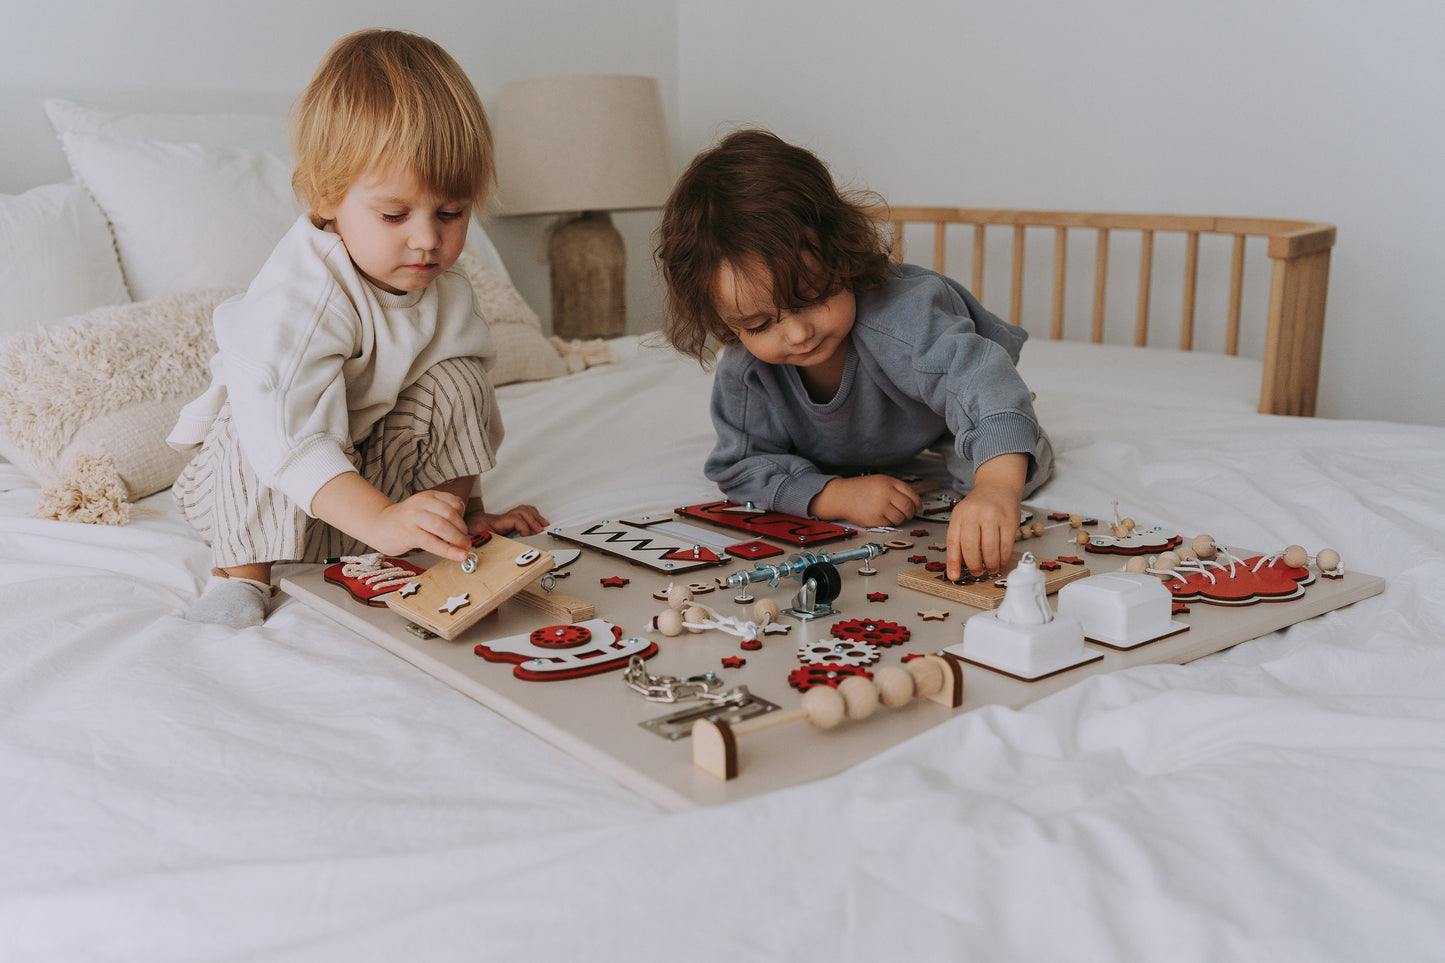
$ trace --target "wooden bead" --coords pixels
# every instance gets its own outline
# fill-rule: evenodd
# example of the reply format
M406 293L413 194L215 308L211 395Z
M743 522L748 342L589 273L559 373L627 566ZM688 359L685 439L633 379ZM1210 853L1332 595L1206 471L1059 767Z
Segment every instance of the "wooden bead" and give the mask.
M683 623L699 623L705 621L709 618L708 612L700 606L691 606L682 612ZM705 630L699 628L684 626L690 633L700 633Z
M1032 534L1035 536L1040 536L1044 535L1046 529L1044 523L1037 521L1032 524Z
M945 683L944 672L934 659L922 658L906 662L904 668L913 679L915 696L919 698L928 698L942 691Z
M1021 526L1018 531L1018 539L1028 539L1032 535L1030 528L1027 526Z
M1127 532L1132 532L1136 527L1136 521L1130 517L1126 517L1119 523L1124 527Z
M1127 561L1125 567L1125 571L1130 573L1145 574L1148 570L1148 560L1143 556L1132 556Z
M656 619L657 630L666 637L675 637L682 633L683 614L676 609L668 608L659 614Z
M1308 553L1302 546L1295 544L1287 547L1283 554L1283 560L1285 565L1296 568L1304 567L1308 561Z
M852 676L845 678L836 689L843 698L847 717L856 720L868 719L876 710L879 703L879 692L872 680L863 676Z
M1192 546L1187 546L1181 545L1174 549L1175 554L1177 555L1181 562L1194 561L1198 557Z
M802 697L801 706L805 712L805 718L813 727L823 730L832 729L840 723L845 714L845 702L843 697L835 688L825 685L818 685L807 690Z
M1216 545L1211 535L1202 534L1195 537L1192 544L1192 548L1196 556L1201 559L1210 560L1214 558L1216 554Z
M674 585L668 592L668 602L671 607L680 611L686 607L693 597L691 590L686 585Z
M757 601L753 610L753 617L755 622L760 625L764 625L770 622L777 622L780 617L781 611L778 603L773 599L768 598Z
M1330 548L1324 548L1316 555L1316 562L1321 571L1332 571L1339 568L1341 563L1341 557L1336 551Z
M1163 571L1172 571L1177 568L1181 561L1180 555L1173 551L1164 551L1156 558L1154 567L1158 570Z
M914 692L914 679L902 666L890 665L875 670L874 681L878 690L880 703L890 708L896 708L905 705L912 700Z
M1075 536L1074 541L1080 545L1087 545L1090 540L1090 536L1088 532L1080 530Z
M1082 524L1082 516L1075 514L1071 514L1069 517L1069 524L1071 528L1079 528Z

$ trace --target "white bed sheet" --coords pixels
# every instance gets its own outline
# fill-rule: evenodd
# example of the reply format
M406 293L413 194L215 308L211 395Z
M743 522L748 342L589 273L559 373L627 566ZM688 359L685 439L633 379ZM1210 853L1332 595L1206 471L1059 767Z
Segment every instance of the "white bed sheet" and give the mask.
M1385 594L1187 666L1150 666L1091 679L1020 711L987 709L963 715L841 776L730 805L671 815L295 601L283 602L263 627L240 632L183 622L178 613L204 581L208 555L162 493L123 529L31 520L36 490L8 464L0 470L0 960L793 960L1429 960L1445 950L1445 432L1435 428L1261 417L1186 390L1147 403L1033 384L1059 454L1057 475L1034 501L1108 516L1114 498L1128 515L1249 548L1334 546L1349 566L1388 578ZM711 442L706 377L694 364L625 339L620 362L565 379L500 389L508 433L499 470L484 480L491 505L533 500L559 525L715 496L699 469Z

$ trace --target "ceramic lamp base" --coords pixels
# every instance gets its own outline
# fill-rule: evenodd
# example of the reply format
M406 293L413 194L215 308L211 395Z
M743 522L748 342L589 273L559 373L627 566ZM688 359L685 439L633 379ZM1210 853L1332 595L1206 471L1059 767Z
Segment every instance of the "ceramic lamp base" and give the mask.
M617 337L626 332L624 285L625 281L625 250L623 240L607 212L585 212L573 219L564 221L553 230L549 252L551 273L552 329L554 334L564 339Z

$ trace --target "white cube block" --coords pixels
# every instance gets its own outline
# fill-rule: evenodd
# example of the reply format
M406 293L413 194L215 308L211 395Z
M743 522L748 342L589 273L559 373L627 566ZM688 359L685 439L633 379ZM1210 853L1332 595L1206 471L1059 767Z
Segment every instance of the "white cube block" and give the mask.
M1088 638L1129 645L1173 632L1172 613L1172 597L1159 578L1143 573L1111 572L1091 576L1066 584L1057 595L1058 612L1077 620Z

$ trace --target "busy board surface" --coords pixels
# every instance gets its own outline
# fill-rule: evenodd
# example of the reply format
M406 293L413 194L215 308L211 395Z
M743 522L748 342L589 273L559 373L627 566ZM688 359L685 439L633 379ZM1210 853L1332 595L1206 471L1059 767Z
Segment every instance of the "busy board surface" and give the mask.
M722 803L835 774L963 712L991 705L1017 708L1097 674L1149 663L1184 663L1382 592L1384 579L1352 571L1313 579L1297 598L1224 605L1192 600L1173 616L1188 629L1126 650L1088 643L1089 652L1102 658L1030 683L980 666L962 664L962 704L955 708L922 699L823 731L806 724L779 725L740 741L738 777L722 781L693 765L685 720L659 726L662 717L708 707L696 699L671 704L651 701L624 683L626 654L642 654L648 676L680 679L715 673L723 690L744 684L751 694L785 712L799 707L800 649L820 650L837 641L835 625L852 634L875 628L877 659L860 667L872 671L955 646L964 639L964 622L984 610L900 584L900 577L943 561L944 523L920 520L894 532L864 532L805 549L718 527L712 544L769 542L782 551L758 561L718 553L722 562L673 574L588 547L548 579L551 594L535 583L450 640L415 631L396 611L358 602L343 587L327 582L320 567L300 567L280 584L284 591L438 679L671 810ZM742 589L718 583L761 564L783 564L805 552L838 556L870 544L887 545L880 557L839 562L835 613L807 619L788 614L802 585L795 577L750 582ZM1085 552L1064 513L1034 508L1043 533L1016 542L1015 557L1027 551L1044 563L1065 557L1070 574L1118 572L1127 562L1120 554ZM758 600L773 599L784 612L775 626L745 647L742 635L718 627L666 637L653 619L669 607L665 594L685 585L712 622L754 623ZM543 551L557 551L577 543L545 534L520 540ZM569 655L585 634L596 644L596 655ZM569 604L546 610L533 597L566 596ZM581 629L561 629L572 620L556 613L577 610ZM710 522L689 515L677 521L709 530ZM672 510L639 510L652 523ZM844 647L842 659L860 661L859 649ZM525 653L558 653L556 659L529 660ZM409 559L424 567L436 561L419 554ZM591 675L589 665L609 666ZM578 600L595 610L578 611Z

